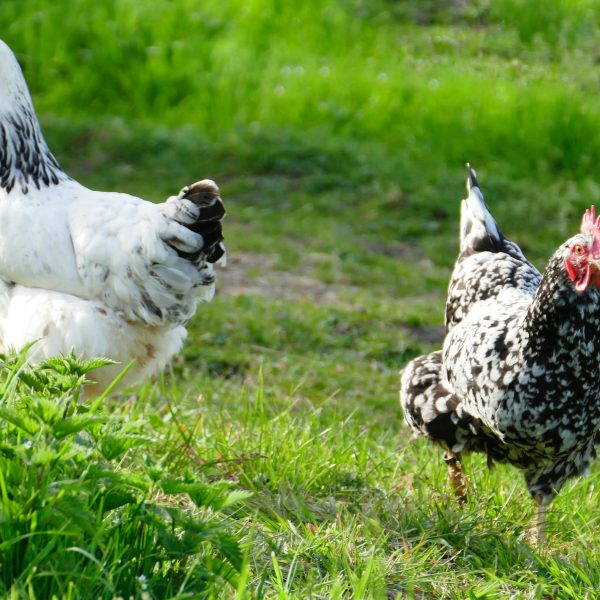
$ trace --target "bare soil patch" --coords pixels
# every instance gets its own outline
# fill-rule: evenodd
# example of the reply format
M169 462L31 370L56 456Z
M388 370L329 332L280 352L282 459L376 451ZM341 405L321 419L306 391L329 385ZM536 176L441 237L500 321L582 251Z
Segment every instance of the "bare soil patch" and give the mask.
M294 301L304 301L316 303L337 304L348 303L341 299L342 293L346 294L358 291L358 287L334 283L325 283L307 273L295 273L278 270L274 266L278 260L274 255L270 255L238 252L234 257L228 258L227 267L219 274L218 285L218 293L227 296L252 295Z

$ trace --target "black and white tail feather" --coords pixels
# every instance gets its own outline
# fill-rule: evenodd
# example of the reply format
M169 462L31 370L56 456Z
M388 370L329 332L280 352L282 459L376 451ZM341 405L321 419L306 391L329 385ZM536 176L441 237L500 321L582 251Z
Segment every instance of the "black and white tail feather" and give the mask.
M502 251L504 247L504 238L495 220L491 214L486 204L478 182L475 170L467 163L468 174L467 179L467 185L468 197L461 201L460 251L463 256L479 251L488 251L495 252Z
M525 257L518 245L504 237L486 204L474 169L467 163L467 184L468 196L461 204L460 252L450 281L446 305L445 323L447 332L463 319L474 303L497 295L500 291L509 288L531 295L535 293L541 279L540 273Z

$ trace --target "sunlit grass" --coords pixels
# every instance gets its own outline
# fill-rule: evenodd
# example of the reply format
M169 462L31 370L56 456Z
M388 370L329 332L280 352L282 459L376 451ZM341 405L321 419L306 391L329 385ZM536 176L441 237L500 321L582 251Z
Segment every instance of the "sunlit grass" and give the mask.
M482 456L466 459L472 493L464 511L454 506L437 448L408 438L397 401L397 372L412 356L440 346L445 287L455 257L459 202L464 190L464 161L472 161L500 226L541 267L554 249L576 230L583 207L600 199L595 173L600 160L597 54L600 11L590 0L553 0L543 5L517 0L467 2L360 0L291 3L271 0L221 2L103 0L1 2L2 35L22 61L47 138L58 159L73 176L92 187L125 191L159 201L202 176L218 181L229 212L224 226L231 267L221 272L216 301L199 309L184 350L166 375L98 408L114 436L141 436L150 441L109 460L95 447L90 461L143 478L146 488L135 491L135 506L156 503L176 512L175 534L181 540L190 514L227 530L243 553L223 583L218 538L185 548L184 556L170 563L161 555L163 571L124 570L117 560L132 555L144 566L155 537L137 539L138 515L125 524L128 507L107 517L86 507L90 486L70 463L68 471L85 498L77 504L102 536L68 521L73 540L45 538L54 555L28 551L19 573L2 563L4 586L28 597L135 596L273 598L436 598L593 598L598 587L598 466L589 478L568 484L551 506L548 548L534 548L527 541L534 511L519 474L508 466L489 471ZM223 511L194 506L183 492L169 495L148 475L149 465L180 480L249 491L252 497ZM25 441L10 434L1 440L0 458ZM61 469L49 463L47 482L61 481ZM15 543L4 536L0 552L13 552ZM49 444L78 444L77 436L61 441L49 437ZM26 501L35 492L29 484L18 491ZM25 514L19 526L30 526L36 511ZM97 575L105 588L85 586ZM0 527L18 526L8 518Z
M433 162L500 161L510 164L511 173L523 176L530 170L576 169L592 174L600 156L600 138L594 125L600 114L589 87L596 83L592 45L596 40L597 9L593 3L555 0L546 4L544 20L539 20L533 4L512 0L490 5L481 2L470 12L457 4L449 9L450 18L435 24L436 12L402 3L406 10L397 11L396 3L380 1L370 6L358 1L305 2L299 5L276 1L230 2L159 1L148 4L125 0L90 3L79 0L72 2L5 2L0 15L8 25L4 34L22 59L40 108L66 116L119 115L128 119L173 125L187 123L216 142L230 134L244 137L277 130L298 131L314 137L351 139L358 155L374 144L383 152L400 154L392 164L408 159ZM419 23L419 14L435 23L423 29L400 18L406 13Z

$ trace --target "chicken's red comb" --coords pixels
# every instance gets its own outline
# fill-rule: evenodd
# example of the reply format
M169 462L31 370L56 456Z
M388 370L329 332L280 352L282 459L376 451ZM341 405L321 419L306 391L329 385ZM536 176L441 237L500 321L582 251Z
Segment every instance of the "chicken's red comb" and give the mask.
M593 235L600 235L600 216L596 217L595 205L591 205L590 209L586 209L581 224L581 233Z

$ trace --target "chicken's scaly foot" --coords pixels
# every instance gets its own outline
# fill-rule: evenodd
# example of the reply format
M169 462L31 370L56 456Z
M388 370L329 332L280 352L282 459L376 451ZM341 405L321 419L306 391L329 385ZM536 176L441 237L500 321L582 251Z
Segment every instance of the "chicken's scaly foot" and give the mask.
M444 454L443 458L448 467L448 479L453 489L459 505L464 506L466 502L467 491L466 478L462 469L462 465L460 461L461 455L450 450L447 450Z

